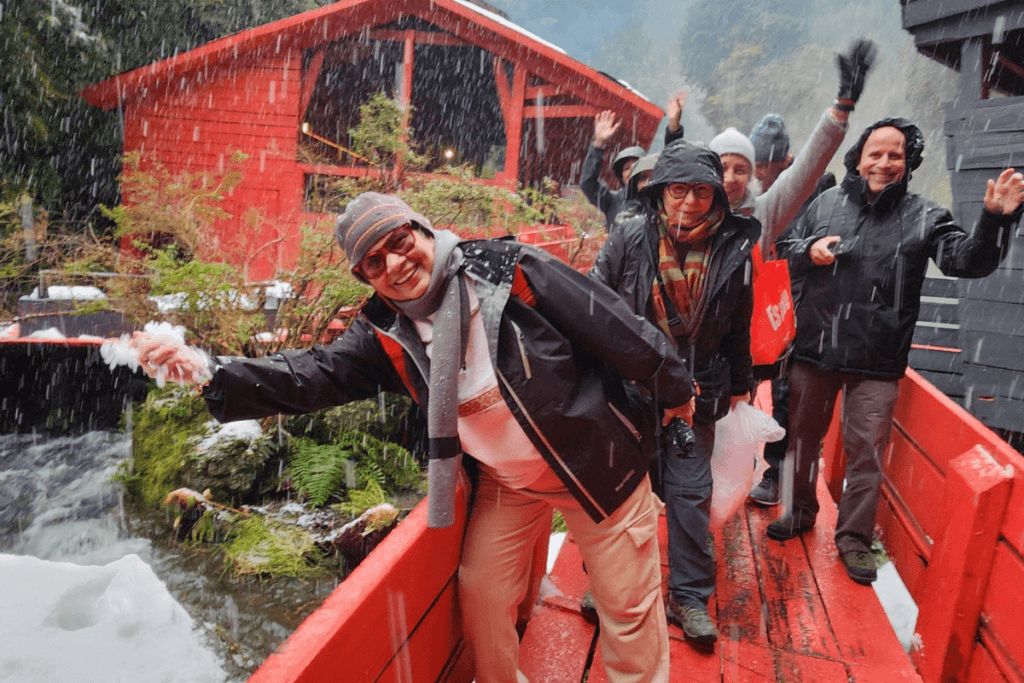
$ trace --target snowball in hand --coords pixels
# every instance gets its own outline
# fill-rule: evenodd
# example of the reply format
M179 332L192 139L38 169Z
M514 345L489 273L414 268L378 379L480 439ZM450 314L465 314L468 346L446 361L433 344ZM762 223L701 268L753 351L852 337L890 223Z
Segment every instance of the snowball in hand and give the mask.
M156 340L179 345L187 352L194 355L191 364L190 373L176 381L183 383L189 382L198 383L208 381L212 378L208 368L209 357L203 350L193 347L186 347L184 343L184 328L180 326L173 326L169 323L150 323L145 324L144 331ZM141 366L138 350L131 342L131 337L123 334L119 341L106 341L100 348L100 354L106 364L112 369L118 366L127 366L135 372ZM158 387L164 387L170 370L165 363L155 367L155 379Z

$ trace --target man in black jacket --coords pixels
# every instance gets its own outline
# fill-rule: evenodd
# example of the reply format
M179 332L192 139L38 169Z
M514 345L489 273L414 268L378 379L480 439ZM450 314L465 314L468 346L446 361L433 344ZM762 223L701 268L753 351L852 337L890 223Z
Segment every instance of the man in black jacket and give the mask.
M661 442L663 490L667 510L669 574L668 619L680 625L689 643L702 648L714 647L718 633L708 614L707 603L715 587L715 562L707 536L713 482L710 461L715 435L715 423L740 401L749 401L753 384L750 331L753 300L750 280L751 250L761 232L757 220L731 213L723 183L723 167L719 156L704 145L679 140L666 147L658 158L650 181L642 193L648 199L643 213L618 222L596 259L590 275L620 293L634 312L656 324L675 343L678 353L688 364L700 388L693 424L694 443L688 443L689 429L664 429Z
M613 173L623 186L617 190L612 190L599 178L604 160L604 151L619 130L621 123L611 110L598 113L595 117L595 128L593 140L584 159L581 175L580 187L587 199L605 215L607 229L611 232L617 215L626 207L635 205L637 198L636 186L630 183L633 165L647 154L643 147L633 146L621 150L614 159L612 165ZM682 138L684 131L680 121L687 94L684 90L670 96L667 106L668 119L666 140Z
M580 187L587 199L606 216L606 228L610 229L623 203L627 198L629 177L633 165L640 158L646 155L644 148L639 146L630 146L620 151L613 160L612 167L615 176L622 186L616 190L611 189L600 178L606 148L619 129L621 123L611 110L598 113L595 117L595 127L593 140L584 159L581 175Z
M667 418L692 419L692 378L658 329L633 315L619 297L541 250L508 240L462 242L451 232L433 229L427 219L396 197L366 192L352 201L338 220L335 234L350 260L352 273L377 291L348 330L330 346L286 351L260 359L216 358L210 363L210 380L203 393L213 416L222 421L307 412L377 395L380 390L408 394L427 410L429 445L429 526L451 525L451 504L462 452L470 456L479 476L463 544L459 578L460 604L480 683L517 683L519 642L515 626L516 605L526 592L532 553L540 534L550 531L551 509L560 510L586 562L599 617L602 656L610 682L667 683L669 659L656 531L660 505L651 492L648 470L653 454L656 411L632 383L644 386ZM194 349L162 339L136 337L141 364L151 375L164 365L168 379L190 381L207 363Z
M982 217L971 235L955 224L948 210L907 190L911 174L921 163L924 138L916 126L901 118L886 118L868 127L844 159L848 173L840 186L825 192L811 204L794 232L802 238L786 247L794 279L804 281L796 312L797 331L792 358L790 417L792 432L786 462L794 462L793 497L785 514L767 526L768 537L783 541L813 528L817 511L816 483L819 446L827 430L838 393L843 392L842 440L847 454L846 486L839 505L835 542L850 579L868 585L877 578L871 548L884 450L888 443L901 378L905 373L929 258L948 276L976 278L991 274L1007 251L1013 226L1019 219L1024 190L1024 177L1008 168L987 184Z

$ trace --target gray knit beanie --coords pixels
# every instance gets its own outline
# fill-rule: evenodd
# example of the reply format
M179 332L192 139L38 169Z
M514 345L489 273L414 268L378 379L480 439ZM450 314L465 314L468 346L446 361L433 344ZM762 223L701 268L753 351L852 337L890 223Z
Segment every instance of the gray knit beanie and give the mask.
M350 268L355 268L376 242L394 230L404 225L413 224L433 235L433 229L428 219L415 211L407 204L396 196L370 192L366 192L358 196L349 203L343 213L339 215L336 222L335 235L338 242L349 258Z
M737 154L744 157L749 160L752 171L755 165L755 150L749 139L734 127L730 127L712 139L708 146L713 151L717 153L720 157L725 154Z
M785 161L789 153L790 141L781 115L769 113L765 115L753 128L749 137L755 151L756 160L762 162Z

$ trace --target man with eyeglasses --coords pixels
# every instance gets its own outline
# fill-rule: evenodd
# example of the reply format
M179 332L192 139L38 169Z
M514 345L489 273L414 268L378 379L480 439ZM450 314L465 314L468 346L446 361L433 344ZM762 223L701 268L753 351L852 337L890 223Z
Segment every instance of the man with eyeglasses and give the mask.
M648 475L657 419L692 420L693 380L665 337L651 324L637 317L613 291L597 284L540 249L508 240L461 242L452 232L437 229L399 198L370 192L353 199L336 223L336 236L349 258L352 273L376 290L350 328L330 346L286 351L260 359L216 358L209 363L195 350L171 340L140 336L135 341L142 366L153 374L163 365L169 379L192 382L196 372L213 376L202 392L214 417L222 421L307 412L377 395L380 390L409 395L426 408L429 440L429 526L450 526L461 453L477 479L463 544L459 576L459 596L465 630L473 651L477 683L521 683L526 679L518 669L519 642L515 621L517 604L527 592L532 553L540 536L550 531L552 508L560 511L587 564L600 622L600 647L608 679L615 683L668 683L669 675L668 639L661 593L660 552L656 534L661 504L652 493ZM640 394L643 386L657 403Z
M708 614L707 604L715 585L715 564L708 534L712 481L710 462L715 433L715 422L740 401L748 401L754 384L750 348L750 323L753 301L750 280L750 252L761 231L757 220L731 213L723 181L723 163L717 154L702 144L678 140L661 151L650 180L641 194L648 200L644 213L621 222L598 254L590 276L619 292L636 314L646 317L671 339L699 386L692 433L681 421L671 421L660 437L661 474L667 511L669 574L668 619L681 627L689 643L701 649L713 648L718 633Z

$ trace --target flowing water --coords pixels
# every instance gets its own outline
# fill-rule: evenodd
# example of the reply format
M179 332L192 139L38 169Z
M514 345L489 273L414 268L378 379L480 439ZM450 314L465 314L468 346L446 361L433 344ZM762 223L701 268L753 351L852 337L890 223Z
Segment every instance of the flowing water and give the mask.
M172 517L162 510L140 509L125 501L121 487L114 479L120 466L130 460L131 438L121 432L95 431L76 436L0 435L0 554L33 556L48 561L103 566L128 555L136 555L149 565L174 598L188 611L196 625L196 636L216 652L229 681L243 681L336 586L336 579L302 580L291 579L239 580L224 572L222 554L216 545L202 550L186 550L173 543Z

